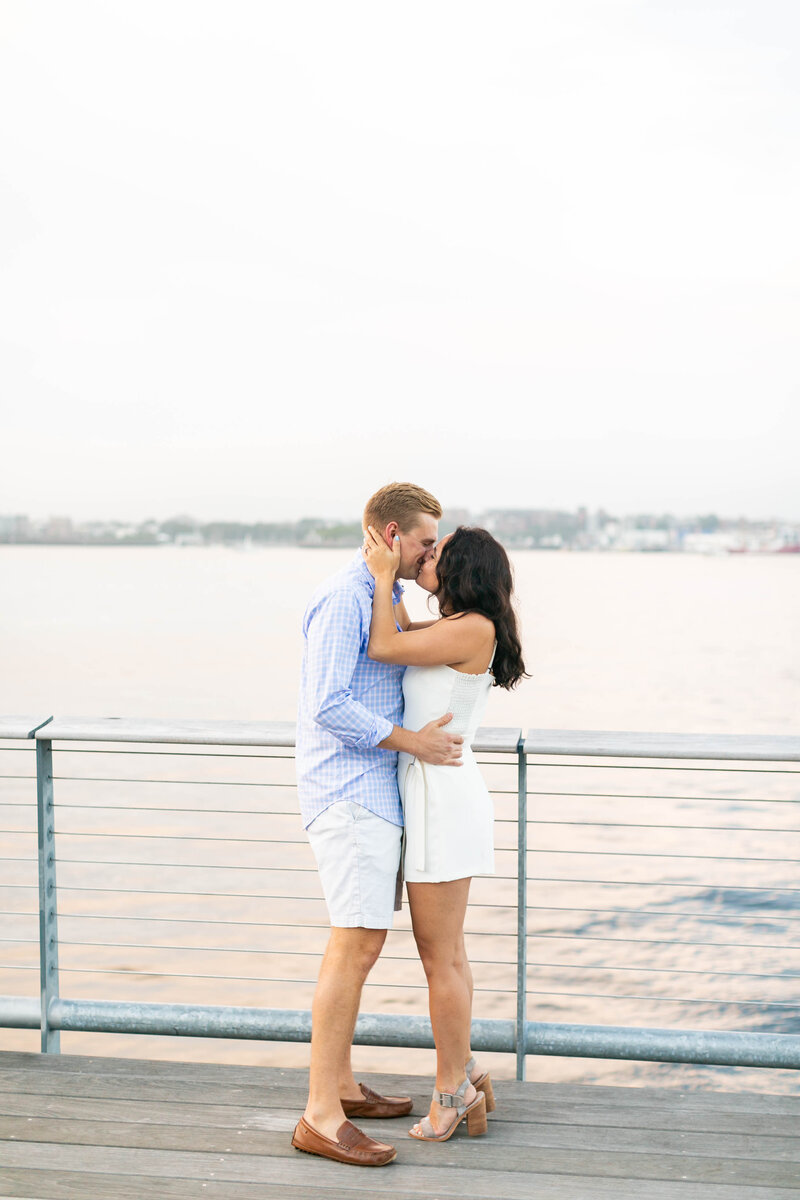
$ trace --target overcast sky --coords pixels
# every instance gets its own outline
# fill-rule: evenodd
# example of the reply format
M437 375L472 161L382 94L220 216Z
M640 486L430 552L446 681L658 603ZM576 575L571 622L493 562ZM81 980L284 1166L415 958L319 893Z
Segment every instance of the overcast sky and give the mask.
M606 507L615 512L662 511L799 518L800 7L795 0L504 0L340 1L2 0L0 10L0 512L142 519L183 513L243 520L357 515L365 496L389 479L411 479L432 488L448 506Z

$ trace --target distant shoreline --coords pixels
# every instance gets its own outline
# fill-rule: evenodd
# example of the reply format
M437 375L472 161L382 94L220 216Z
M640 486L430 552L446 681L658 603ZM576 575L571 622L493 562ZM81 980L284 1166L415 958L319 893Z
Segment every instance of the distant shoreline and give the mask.
M19 540L13 541L0 539L0 550L9 547L123 549L139 548L158 549L215 549L222 548L240 552L281 549L316 550L357 550L360 543L339 541L321 542L211 541L160 541L128 539L88 540ZM509 551L526 551L548 553L570 553L579 554L596 553L620 555L641 554L650 556L656 554L683 555L710 555L771 557L800 555L800 544L769 548L715 545L697 546L623 546L571 545L551 546L533 545L508 539L502 542Z

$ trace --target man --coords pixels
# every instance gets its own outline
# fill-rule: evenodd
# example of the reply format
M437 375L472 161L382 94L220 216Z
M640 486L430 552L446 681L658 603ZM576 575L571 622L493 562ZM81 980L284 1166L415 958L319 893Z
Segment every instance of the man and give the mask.
M305 645L297 733L297 773L301 815L317 860L332 929L321 966L313 1004L309 1099L304 1114L294 1132L292 1144L299 1149L351 1164L381 1166L395 1159L394 1147L374 1140L352 1125L347 1118L405 1116L412 1110L409 1097L382 1097L356 1082L351 1068L351 1046L363 985L382 948L393 919L403 820L396 775L397 751L402 750L428 763L459 765L463 738L445 731L451 713L417 731L403 729L402 666L375 663L366 656L375 583L359 551L350 564L322 584L311 599L304 618ZM441 507L433 495L411 483L392 483L379 490L367 503L363 523L381 531L389 546L398 538L401 558L396 578L414 579L436 544ZM395 582L394 603L399 605L403 588Z

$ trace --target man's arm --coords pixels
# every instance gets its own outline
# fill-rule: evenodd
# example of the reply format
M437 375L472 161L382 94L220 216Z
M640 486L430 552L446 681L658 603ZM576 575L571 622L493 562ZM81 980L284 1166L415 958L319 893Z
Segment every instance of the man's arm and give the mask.
M453 718L450 713L416 731L405 729L372 712L352 696L352 678L360 651L362 613L357 598L343 590L326 596L312 615L307 627L306 705L312 720L347 745L357 749L378 748L406 752L434 765L460 765L463 737L449 733L443 727Z
M462 756L463 736L449 733L444 728L452 719L453 713L447 713L442 717L425 725L420 731L414 731L398 726L394 727L391 735L379 743L380 748L402 751L433 765L462 766Z
M311 719L347 745L357 749L373 749L392 734L394 727L390 721L371 712L352 696L352 680L361 647L362 613L356 596L344 590L326 595L311 615L306 629L307 647L305 705Z

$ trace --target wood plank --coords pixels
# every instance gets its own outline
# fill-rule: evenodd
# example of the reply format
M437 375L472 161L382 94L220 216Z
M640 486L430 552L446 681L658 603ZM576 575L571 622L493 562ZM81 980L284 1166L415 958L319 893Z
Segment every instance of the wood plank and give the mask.
M478 728L471 744L474 751L479 752L493 752L507 754L516 756L519 743L522 738L522 729L514 727L482 727Z
M344 1171L350 1195L374 1195L377 1186L422 1197L460 1197L466 1195L494 1200L529 1200L533 1196L556 1200L640 1200L646 1195L649 1200L785 1200L787 1190L779 1186L734 1185L683 1180L677 1181L584 1177L574 1174L510 1172L490 1170L460 1162L462 1170L454 1169L450 1141L437 1148L436 1165L412 1166L395 1161L378 1179L370 1170L351 1170L341 1165L294 1152L292 1158L256 1158L246 1155L210 1155L119 1149L76 1147L47 1144L32 1146L0 1142L0 1159L6 1169L25 1167L32 1171L82 1172L90 1181L93 1174L129 1176L138 1181L153 1175L192 1182L199 1196L198 1182L212 1181L261 1185L263 1195L285 1195L286 1185L302 1181L309 1196L325 1197L327 1186L341 1187ZM459 1140L458 1149L464 1151L470 1142ZM269 1185L276 1190L269 1194L262 1189ZM429 1155L432 1147L418 1147ZM84 1199L89 1200L93 1192L85 1192Z
M11 1140L65 1142L102 1145L160 1145L186 1149L219 1149L229 1145L234 1138L236 1152L262 1153L264 1134L291 1134L300 1113L256 1113L251 1110L239 1110L241 1120L222 1126L201 1110L195 1118L176 1122L174 1110L160 1105L157 1112L145 1104L123 1110L107 1102L97 1103L91 1111L87 1101L71 1102L65 1112L3 1114L0 1118L0 1135ZM642 1129L626 1125L597 1127L574 1124L552 1125L503 1122L491 1119L489 1123L492 1146L534 1146L540 1149L572 1151L578 1143L582 1150L737 1159L756 1159L800 1164L800 1136L790 1132L780 1135L751 1131L722 1134L691 1130ZM381 1141L405 1140L409 1121L369 1121L369 1133Z
M773 762L800 761L800 737L785 735L681 734L654 732L602 731L569 731L554 729L531 729L525 740L526 754L551 755L711 760L768 761Z
M218 1103L214 1088L203 1088L203 1103L183 1099L157 1100L145 1090L140 1099L129 1098L121 1086L104 1097L88 1097L73 1088L56 1095L45 1088L36 1093L15 1090L0 1092L0 1113L12 1116L67 1118L76 1114L76 1104L86 1119L134 1120L141 1123L186 1124L220 1128L291 1129L305 1106L305 1091L292 1098L270 1094L261 1105ZM507 1105L502 1092L495 1090L501 1107L491 1118L491 1124L525 1126L530 1129L529 1138L537 1138L537 1129L583 1130L581 1135L599 1129L602 1136L614 1137L617 1130L639 1129L644 1137L651 1130L664 1137L685 1132L712 1135L733 1135L735 1139L752 1134L758 1137L797 1138L799 1126L796 1116L751 1113L717 1114L712 1111L673 1112L662 1107L640 1108L635 1113L606 1106L584 1109L578 1104L552 1105L547 1108ZM430 1093L412 1089L417 1114L425 1113ZM370 1122L370 1128L377 1136L392 1133L392 1122ZM369 1076L370 1085L375 1087L375 1077Z
M0 715L0 739L31 739L37 729L53 718L48 715Z
M290 1145L290 1132L306 1098L307 1071L292 1069L5 1052L0 1055L0 1161L0 1197L23 1196L33 1200L93 1200L217 1196L222 1200L271 1197L329 1200L375 1193L375 1176L296 1153ZM499 1107L486 1138L471 1140L461 1135L435 1148L408 1138L406 1122L368 1122L369 1132L398 1146L398 1161L387 1168L393 1200L469 1195L494 1200L643 1200L782 1200L788 1190L800 1190L800 1097L668 1089L525 1083L496 1080ZM419 1113L427 1108L430 1080L385 1074L366 1077L371 1085L388 1092L411 1091Z
M210 720L165 720L141 718L101 717L72 717L56 716L40 735L52 740L65 741L123 742L292 747L295 742L295 722L257 722Z
M255 1065L224 1064L65 1054L49 1055L26 1051L0 1051L0 1089L6 1069L23 1070L33 1074L48 1073L173 1080L185 1083L229 1083L239 1087L250 1086L297 1093L301 1098L308 1086L308 1071L304 1068L279 1068ZM691 1089L650 1085L641 1087L595 1084L537 1082L495 1078L495 1085L502 1089L505 1103L567 1104L672 1108L678 1105L695 1110L710 1108L716 1111L785 1113L800 1118L800 1091L796 1094L764 1092L724 1092L701 1088ZM387 1094L409 1094L410 1087L429 1096L430 1082L427 1078L394 1072L370 1073L367 1080L372 1087Z
M55 741L96 741L158 743L294 747L296 727L295 722L256 722L213 720L163 720L146 718L58 716L51 719L45 737ZM477 751L515 754L522 735L521 729L510 727L480 727L472 744ZM0 718L9 722L8 729L21 729L25 718ZM29 733L0 733L0 737L30 737ZM26 728L35 728L35 721Z
M113 1174L15 1169L6 1171L0 1166L0 1200L19 1197L28 1200L111 1200L184 1200L198 1200L198 1181L149 1176L134 1177ZM279 1185L234 1183L206 1180L201 1184L203 1200L310 1200L307 1185L300 1181L294 1184L286 1182ZM344 1185L327 1187L318 1193L320 1200L353 1200L353 1189ZM399 1192L392 1186L390 1200L420 1200L421 1191Z
M730 1137L720 1153L712 1153L701 1141L699 1155L685 1133L669 1147L657 1135L643 1145L635 1129L618 1133L615 1143L600 1135L593 1147L586 1144L585 1131L565 1130L557 1145L543 1144L531 1139L525 1127L493 1125L485 1139L469 1141L459 1132L451 1150L458 1158L457 1166L530 1173L556 1172L601 1177L626 1177L648 1179L689 1179L759 1186L791 1186L800 1181L800 1145L797 1139L752 1139L749 1155ZM275 1158L294 1157L289 1143L294 1120L288 1121L286 1130L221 1130L205 1127L73 1119L57 1121L4 1118L0 1123L0 1136L7 1141L107 1147L250 1155ZM429 1162L430 1149L408 1138L406 1123L394 1122L394 1129L375 1129L370 1122L371 1135L395 1145L402 1160L422 1167Z
M155 1067L176 1067L174 1063L154 1063L150 1074L141 1060L136 1074L98 1073L84 1065L77 1071L65 1069L47 1056L31 1055L35 1068L4 1067L4 1056L0 1056L0 1092L16 1091L32 1094L56 1094L60 1096L119 1097L124 1089L126 1099L155 1098L180 1104L202 1084L205 1099L221 1104L269 1106L273 1108L305 1105L307 1073L302 1069L236 1068L224 1071L222 1081L216 1081L207 1069L197 1075L168 1070L162 1074ZM785 1116L800 1124L800 1097L763 1093L655 1091L650 1088L619 1088L585 1085L529 1084L500 1080L496 1083L505 1101L499 1119L512 1105L522 1105L514 1120L551 1122L557 1113L560 1121L578 1109L593 1123L604 1123L612 1113L627 1109L652 1108L655 1117L685 1115L693 1120L706 1115ZM369 1085L389 1094L410 1094L426 1109L430 1082L417 1076L368 1075ZM637 1119L627 1114L622 1120L631 1121Z

